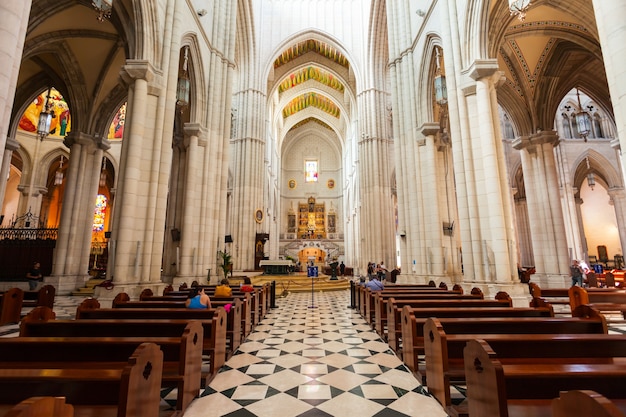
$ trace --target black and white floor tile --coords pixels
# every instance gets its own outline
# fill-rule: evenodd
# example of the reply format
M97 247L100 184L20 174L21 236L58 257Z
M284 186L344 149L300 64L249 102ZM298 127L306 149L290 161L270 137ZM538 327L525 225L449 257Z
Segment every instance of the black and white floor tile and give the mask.
M357 313L348 307L349 295L347 291L315 293L313 299L310 293L293 293L276 301L278 307L270 312L201 395L190 406L185 417L203 417L222 416L237 417L260 416L302 417L358 415L362 417L381 416L446 416L438 402L430 396L389 348Z

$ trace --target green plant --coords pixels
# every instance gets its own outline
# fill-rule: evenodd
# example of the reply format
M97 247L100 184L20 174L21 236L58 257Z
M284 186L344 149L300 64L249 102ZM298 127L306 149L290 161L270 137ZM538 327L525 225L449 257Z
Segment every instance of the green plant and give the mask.
M224 251L218 251L218 256L220 260L220 264L219 266L222 270L224 274L225 279L232 267L232 257L228 252Z

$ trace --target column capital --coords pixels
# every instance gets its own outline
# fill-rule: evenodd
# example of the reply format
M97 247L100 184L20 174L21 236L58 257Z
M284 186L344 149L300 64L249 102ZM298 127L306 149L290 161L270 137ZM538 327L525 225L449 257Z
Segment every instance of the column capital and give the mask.
M65 138L63 143L66 147L70 148L74 145L88 146L93 147L96 149L108 150L111 147L110 142L107 138L102 137L98 135L89 135L85 133L71 131Z
M184 124L183 128L185 135L185 141L184 139L185 146L188 146L188 142L189 142L188 138L191 136L196 136L198 139L198 146L206 146L208 133L208 129L200 124L198 123L189 123Z
M6 142L5 146L5 150L14 151L18 150L20 148L20 144L16 139L9 137L8 136Z
M476 81L483 78L492 76L497 73L500 72L498 64L497 59L478 59L473 61L467 69L463 71L466 74L471 78Z
M148 84L148 92L152 95L159 95L161 90L163 89L163 81L162 73L156 69L154 67L149 61L143 60L127 60L125 65L122 68L120 72L120 79L124 85L129 86L138 80L145 80Z
M122 78L123 82L129 85L135 80L142 79L150 83L153 81L156 75L156 71L149 61L145 60L135 60L129 59L120 71L120 77Z
M526 149L530 153L535 153L535 147L545 144L553 144L551 145L556 146L560 143L560 139L556 131L549 130L551 131L541 131L529 136L523 136L516 139L512 142L513 149L521 150Z
M417 128L418 132L422 134L423 136L427 136L436 135L438 131L439 133L440 127L439 123L435 122L426 122Z

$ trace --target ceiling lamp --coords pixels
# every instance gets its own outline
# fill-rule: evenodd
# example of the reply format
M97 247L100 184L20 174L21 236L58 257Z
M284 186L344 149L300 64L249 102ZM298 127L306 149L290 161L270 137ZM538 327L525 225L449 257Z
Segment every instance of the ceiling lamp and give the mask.
M520 21L524 21L526 14L527 10L531 4L531 0L508 0L509 4L510 15L513 16L517 15L517 16Z
M595 185L595 176L593 172L589 172L587 176L588 185L591 189L593 192ZM590 165L588 157L586 157L586 160L587 170L590 171Z
M578 106L579 110L575 115L575 117L579 134L583 137L584 141L587 142L587 138L591 130L592 124L591 117L588 112L584 111L581 105L579 93L578 88L577 91Z
M92 5L98 14L97 19L98 21L102 22L106 19L108 19L111 17L112 7L113 0L92 0Z
M60 158L60 164L58 169L55 174L54 185L60 185L64 182L63 181L64 176L62 171L63 165L63 155L61 155Z
M106 186L107 175L106 174L106 157L103 157L103 163L100 176L99 182L99 186L102 187Z
M179 74L177 86L176 101L177 106L182 108L189 105L190 93L190 83L187 70L188 62L188 57L189 47L185 45L184 53L183 64Z
M435 48L436 56L436 71L434 79L435 98L438 105L443 106L447 104L447 92L446 79L442 72L440 63L440 59L439 48Z
M56 117L52 108L52 104L50 101L51 90L51 86L48 90L45 101L38 119L37 132L39 138L43 141L48 135L50 131L52 118Z

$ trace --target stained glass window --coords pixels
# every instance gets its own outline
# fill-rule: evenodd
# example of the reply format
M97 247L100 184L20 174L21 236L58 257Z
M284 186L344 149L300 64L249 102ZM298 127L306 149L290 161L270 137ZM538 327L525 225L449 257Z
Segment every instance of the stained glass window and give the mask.
M305 163L305 181L308 182L317 182L318 178L318 164L317 160L306 160Z
M114 118L109 128L108 139L122 139L124 131L125 120L126 110L126 103L124 103L119 109Z
M93 232L101 232L104 230L105 212L106 212L107 200L106 196L99 194L96 199L93 224Z

